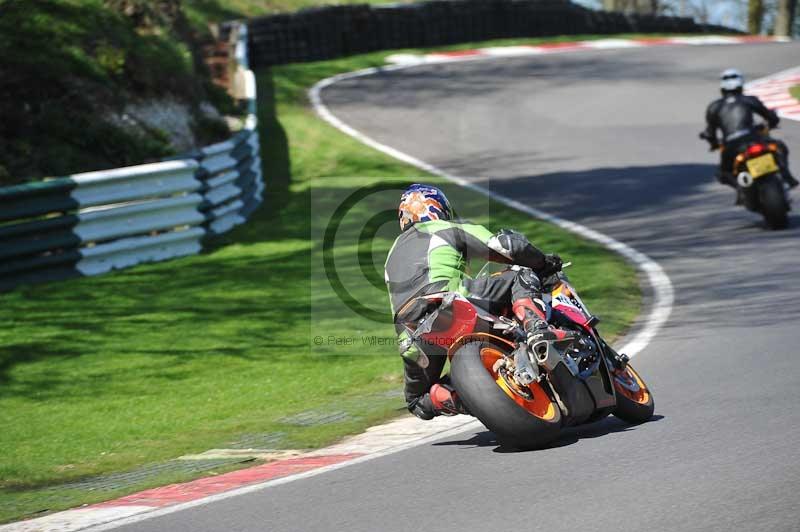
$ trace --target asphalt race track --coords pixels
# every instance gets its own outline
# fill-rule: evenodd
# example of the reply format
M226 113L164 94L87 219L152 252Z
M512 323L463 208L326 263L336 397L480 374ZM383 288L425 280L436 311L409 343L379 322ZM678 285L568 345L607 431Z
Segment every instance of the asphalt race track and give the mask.
M677 299L668 324L634 363L654 390L657 417L647 424L632 427L613 419L568 432L552 449L523 453L502 453L489 432L473 432L301 480L136 523L121 530L176 531L500 531L521 530L710 531L800 531L800 349L797 342L800 314L800 215L792 216L790 230L767 231L758 216L733 206L733 193L710 178L716 159L697 138L708 102L717 95L717 73L727 66L738 66L752 79L800 64L800 44L754 44L736 46L672 47L578 53L424 66L344 81L324 90L322 96L336 117L375 139L446 170L559 216L582 223L635 247L662 264L674 284ZM794 148L792 165L800 175L800 123L785 121L776 133Z

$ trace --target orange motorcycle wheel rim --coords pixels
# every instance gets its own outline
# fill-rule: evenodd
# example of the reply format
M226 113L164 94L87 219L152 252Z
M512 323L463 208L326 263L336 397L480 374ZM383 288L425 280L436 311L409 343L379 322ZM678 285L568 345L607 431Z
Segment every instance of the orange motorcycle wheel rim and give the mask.
M531 414L541 419L547 420L551 420L555 418L556 412L555 406L539 384L537 383L531 383L527 388L534 398L527 399L511 390L509 386L501 375L493 369L495 362L503 356L502 352L494 348L482 348L480 352L481 359L484 366L500 388L517 404Z
M647 404L650 399L650 394L645 384L632 367L627 366L625 370L621 372L615 372L614 377L614 384L616 391L634 402L641 404ZM634 392L626 388L617 381L620 378L636 382L640 390Z

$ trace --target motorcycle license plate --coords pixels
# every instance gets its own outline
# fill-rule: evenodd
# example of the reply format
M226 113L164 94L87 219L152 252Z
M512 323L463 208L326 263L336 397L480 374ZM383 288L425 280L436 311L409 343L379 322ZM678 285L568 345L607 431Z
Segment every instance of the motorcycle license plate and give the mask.
M774 155L770 153L748 160L746 164L749 172L754 179L765 175L771 173L778 171L778 167L776 163Z

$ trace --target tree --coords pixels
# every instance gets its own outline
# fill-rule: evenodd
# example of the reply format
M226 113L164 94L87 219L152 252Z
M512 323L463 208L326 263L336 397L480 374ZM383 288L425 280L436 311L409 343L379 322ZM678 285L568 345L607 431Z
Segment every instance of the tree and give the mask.
M779 0L777 10L775 25L775 36L781 36L790 37L792 33L796 10L797 0Z
M758 34L761 32L762 22L764 14L763 0L749 0L748 5L747 24L748 32L752 34Z
M656 14L660 12L659 0L603 0L603 9L610 11L617 11L629 13L650 14Z

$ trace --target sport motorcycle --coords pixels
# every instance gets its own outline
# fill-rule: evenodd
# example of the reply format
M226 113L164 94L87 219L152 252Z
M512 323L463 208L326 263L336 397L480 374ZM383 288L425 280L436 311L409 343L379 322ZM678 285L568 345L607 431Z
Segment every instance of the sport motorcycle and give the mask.
M451 365L450 380L469 412L495 434L500 444L509 448L526 449L539 448L555 440L564 428L594 422L611 414L630 423L642 423L651 418L654 411L653 395L641 376L635 371L625 355L617 355L604 341L597 330L598 318L592 315L564 273L558 272L543 280L543 289L548 322L558 328L561 337L551 341L544 340L528 345L526 332L512 313L492 315L457 292L439 292L415 298L408 305L424 305L425 311L421 319L403 323L416 343L425 351L425 344L445 347ZM508 266L488 262L476 278L501 274Z

